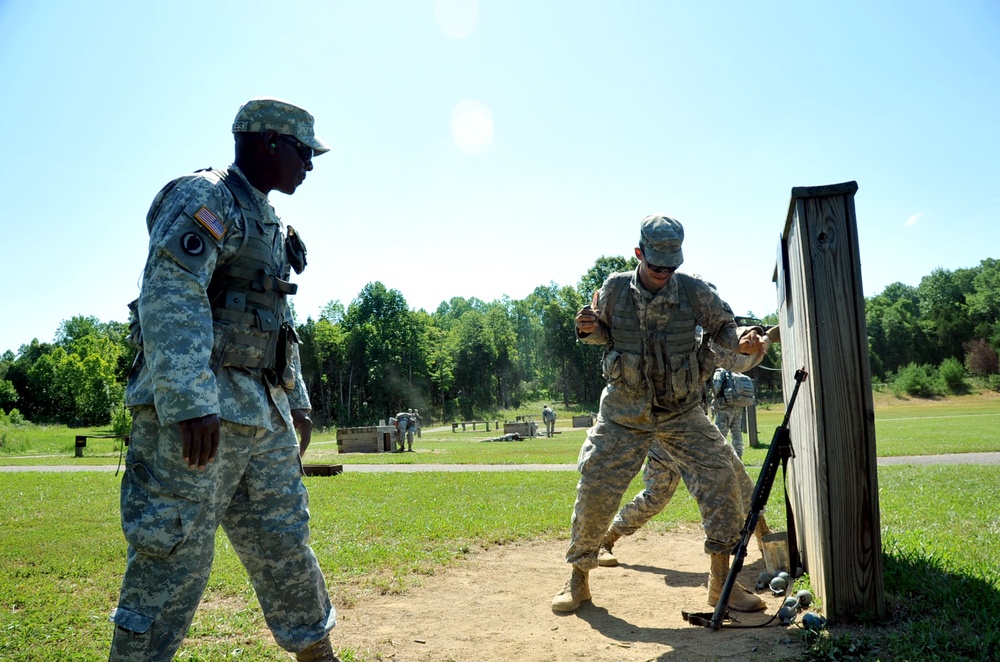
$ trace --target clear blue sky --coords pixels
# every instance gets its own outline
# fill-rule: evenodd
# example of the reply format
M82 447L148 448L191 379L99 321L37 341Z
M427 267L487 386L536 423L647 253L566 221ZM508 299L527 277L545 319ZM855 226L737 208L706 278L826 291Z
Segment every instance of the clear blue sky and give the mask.
M124 322L127 302L135 298L147 248L145 214L155 193L171 178L206 166L222 167L232 162L231 122L241 102L263 94L293 101L315 114L317 133L332 146L294 196L271 193L278 214L303 234L310 257L295 300L299 317L316 316L329 300L348 304L368 281L400 290L411 307L432 310L449 297L523 298L540 284L574 285L600 255L631 255L642 216L659 211L677 217L686 227L684 270L712 280L738 313L775 311L774 258L793 187L855 181L864 291L869 297L895 281L915 285L935 268L963 269L1000 254L1000 4L992 0L789 2L554 1L498 0L134 2L0 0L0 116L4 145L0 169L3 295L0 310L0 352L37 339L50 342L61 321L80 314Z

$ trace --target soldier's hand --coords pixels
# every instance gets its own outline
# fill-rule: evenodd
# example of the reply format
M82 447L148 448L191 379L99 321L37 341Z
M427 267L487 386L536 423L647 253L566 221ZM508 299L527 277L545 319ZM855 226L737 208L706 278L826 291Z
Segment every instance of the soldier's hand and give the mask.
M182 421L178 424L180 429L182 441L182 457L191 469L197 468L203 472L208 463L214 460L218 448L220 427L219 415L213 414L197 418Z
M306 409L291 409L293 424L299 435L299 453L301 459L311 441L311 432L313 423L309 415L310 410Z
M598 317L596 311L590 306L584 306L577 314L575 318L576 330L579 335L587 335L596 331L599 325Z
M762 341L761 336L756 329L751 329L740 338L739 343L739 352L743 354L754 355L766 350Z

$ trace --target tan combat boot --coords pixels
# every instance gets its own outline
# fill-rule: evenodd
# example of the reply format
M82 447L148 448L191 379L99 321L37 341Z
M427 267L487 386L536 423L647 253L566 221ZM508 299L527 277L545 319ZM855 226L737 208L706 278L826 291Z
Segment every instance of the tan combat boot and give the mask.
M300 652L295 654L297 662L341 662L338 656L334 653L329 635Z
M612 550L615 542L620 538L620 534L616 532L613 528L609 528L605 535L598 552L598 564L602 567L613 567L618 566L618 561Z
M553 611L560 612L573 612L580 606L581 602L591 600L588 578L588 572L581 569L574 565L571 577L566 583L562 591L553 598L551 606Z
M710 574L708 584L708 605L715 607L718 601L729 572L730 564L729 554L725 553L711 554ZM764 610L767 605L761 598L749 592L737 582L734 586L728 601L727 606L732 609L743 612L752 612Z
M761 514L759 518L754 531L754 535L756 539L759 551L763 554L764 547L763 546L763 538L772 533L772 531L767 524L763 514Z

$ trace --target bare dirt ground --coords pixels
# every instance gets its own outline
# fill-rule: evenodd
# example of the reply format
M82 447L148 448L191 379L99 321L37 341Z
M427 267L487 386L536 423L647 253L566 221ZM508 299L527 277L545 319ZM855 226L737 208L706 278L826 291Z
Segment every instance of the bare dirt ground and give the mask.
M669 533L642 532L619 541L615 548L620 567L595 569L589 574L593 601L584 603L576 613L562 616L551 611L550 602L569 576L570 567L563 560L567 542L558 541L502 546L472 554L454 566L428 578L404 595L389 595L360 600L355 607L338 609L338 624L332 634L335 647L353 648L364 660L392 660L400 662L429 662L481 660L552 662L567 660L609 661L770 660L794 657L804 650L797 626L783 627L776 620L767 627L746 629L724 628L717 631L687 624L680 612L706 612L708 557L703 553L701 528L689 526ZM753 543L739 581L751 589L765 564ZM763 614L736 614L745 626L764 622L780 608L781 598L762 594L769 607Z

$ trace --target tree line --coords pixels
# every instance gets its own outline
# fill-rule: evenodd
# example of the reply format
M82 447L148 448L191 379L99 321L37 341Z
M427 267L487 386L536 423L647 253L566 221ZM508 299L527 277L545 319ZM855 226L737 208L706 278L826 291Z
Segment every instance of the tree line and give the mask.
M600 367L602 348L575 342L574 316L611 273L635 268L635 257L600 257L575 286L541 285L522 300L504 298L490 302L457 297L441 303L435 311L411 310L402 293L379 282L368 283L348 306L334 300L316 317L297 324L303 373L319 425L368 426L403 409L419 408L424 420L469 420L544 399L595 411L604 382ZM1000 391L997 352L1000 342L1000 261L988 258L975 267L952 271L936 269L915 287L894 283L865 301L872 378L918 396L961 390L971 376ZM124 385L135 355L125 323L78 316L62 322L51 344L34 340L0 356L0 408L8 419L82 426L104 425L123 410ZM753 374L762 393L780 399L780 348L776 346ZM762 320L775 323L775 313Z

